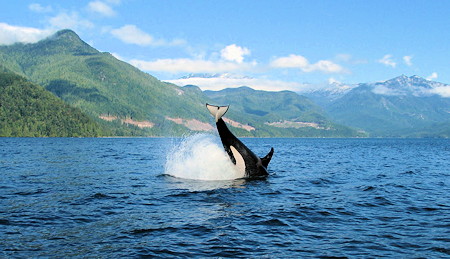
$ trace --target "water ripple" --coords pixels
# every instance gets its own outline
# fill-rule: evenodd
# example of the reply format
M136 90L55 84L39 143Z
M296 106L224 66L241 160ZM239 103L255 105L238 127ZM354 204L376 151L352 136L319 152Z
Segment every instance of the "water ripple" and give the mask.
M104 139L14 139L2 138L0 142L0 169L2 176L0 187L0 258L64 258L68 257L119 258L147 257L191 258L229 257L237 258L449 258L450 234L450 181L449 140L323 139L242 139L255 153L264 155L272 145L276 150L269 168L271 175L266 181L250 181L229 179L204 181L183 179L177 172L166 173L166 154L181 143L181 139L148 139L142 138ZM212 171L204 175L210 176L219 173ZM182 172L193 178L192 172Z

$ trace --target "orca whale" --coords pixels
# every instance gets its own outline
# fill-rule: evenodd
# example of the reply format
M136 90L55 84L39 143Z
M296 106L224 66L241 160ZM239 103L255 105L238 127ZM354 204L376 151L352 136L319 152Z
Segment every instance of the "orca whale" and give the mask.
M207 108L214 117L219 135L224 148L230 159L238 171L242 176L242 178L264 178L268 176L267 168L274 152L273 146L269 153L263 158L258 157L237 138L230 131L221 117L228 111L229 106L217 106L206 104Z

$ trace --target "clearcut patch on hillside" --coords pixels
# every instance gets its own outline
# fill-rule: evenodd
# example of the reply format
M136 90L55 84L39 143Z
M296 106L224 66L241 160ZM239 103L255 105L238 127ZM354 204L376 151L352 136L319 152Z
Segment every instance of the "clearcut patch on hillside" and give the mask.
M100 115L99 118L104 120L109 121L119 120L123 123L128 125L132 125L136 126L140 128L150 128L154 127L155 124L153 122L147 121L138 121L134 120L131 118L120 118L116 116L106 115Z
M308 122L301 122L291 121L284 120L284 121L267 123L264 124L280 128L298 128L311 127L317 129L328 130L331 128L326 128L322 126L321 127L318 123Z

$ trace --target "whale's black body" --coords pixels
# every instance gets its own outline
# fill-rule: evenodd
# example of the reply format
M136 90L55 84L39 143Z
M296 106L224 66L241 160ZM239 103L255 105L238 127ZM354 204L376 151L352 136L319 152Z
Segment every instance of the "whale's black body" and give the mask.
M215 106L206 104L207 108L215 118L218 132L224 148L233 163L243 178L263 178L268 176L267 168L274 152L273 147L265 157L261 158L258 157L237 138L230 131L221 117L227 112L229 106Z

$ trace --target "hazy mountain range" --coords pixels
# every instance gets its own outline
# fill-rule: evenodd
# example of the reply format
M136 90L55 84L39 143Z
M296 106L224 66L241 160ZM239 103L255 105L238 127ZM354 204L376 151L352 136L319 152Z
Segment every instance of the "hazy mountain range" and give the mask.
M110 53L99 52L80 39L77 34L70 30L63 30L48 38L37 43L0 46L0 59L2 70L19 75L51 92L67 104L85 113L102 131L94 130L96 134L108 135L178 136L192 131L207 132L214 130L213 121L204 106L206 102L231 105L230 111L226 114L227 120L233 131L242 136L289 137L328 137L391 136L395 137L416 136L450 137L450 98L443 97L448 86L416 77L403 76L384 82L349 86L339 85L318 91L305 92L301 94L289 91L273 92L259 91L246 87L227 89L220 91L201 91L197 86L188 86L182 87L161 81L114 57Z
M448 85L426 80L417 76L408 77L403 75L396 78L381 82L355 85L347 88L346 90L330 94L325 92L315 92L306 95L322 105L332 119L336 122L366 131L372 136L381 137L388 137L409 136L413 137L428 136L450 136L450 99L444 94L450 89Z

